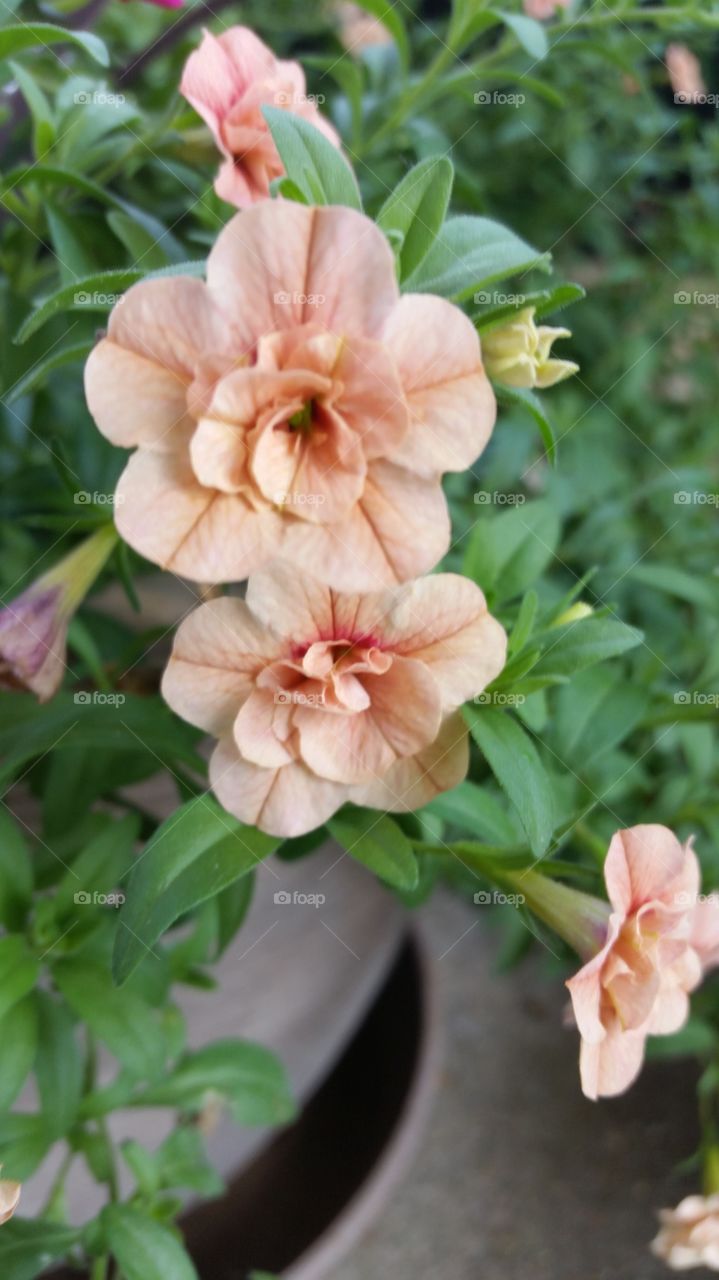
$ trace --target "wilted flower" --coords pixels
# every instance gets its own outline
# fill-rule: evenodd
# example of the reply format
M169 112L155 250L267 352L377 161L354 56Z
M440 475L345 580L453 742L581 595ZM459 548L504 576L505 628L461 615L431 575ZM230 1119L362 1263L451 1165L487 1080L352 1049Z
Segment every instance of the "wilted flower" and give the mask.
M13 1215L19 1203L22 1188L19 1182L4 1179L0 1179L0 1225L6 1223Z
M579 366L572 362L551 357L550 350L556 339L571 337L571 330L535 324L535 307L529 306L516 313L512 320L483 335L483 350L487 372L492 379L511 387L544 389L553 385L577 372Z
M357 53L368 47L391 44L391 36L385 24L361 7L350 0L342 0L335 8L339 22L341 40L348 52Z
M674 1033L684 1024L689 1010L688 994L699 984L705 965L716 962L719 945L719 911L705 912L699 898L700 868L690 840L684 846L668 828L651 823L616 832L610 844L604 870L608 895L612 909L603 946L567 984L582 1040L580 1062L583 1092L590 1098L619 1094L629 1087L642 1067L646 1036Z
M694 102L706 94L706 88L699 60L684 44L672 43L666 48L665 59L672 89L676 98L684 102Z
M680 1271L701 1266L719 1272L719 1193L707 1196L691 1195L682 1200L674 1209L660 1211L661 1229L651 1245L652 1251L673 1269Z
M116 534L111 525L99 530L28 587L22 594L0 609L0 689L24 689L35 693L41 702L47 701L58 691L66 666L66 641L68 626L72 616L97 576L116 541Z
M204 604L180 624L161 690L175 712L220 739L210 762L210 783L223 806L243 821L277 836L296 836L319 826L347 800L381 810L402 811L417 808L464 778L468 764L467 730L457 708L497 676L505 662L506 636L498 622L488 614L483 594L469 579L450 574L419 579L394 590L361 596L338 593L287 565L279 564L250 578L245 601L223 596Z
M558 9L568 9L571 0L523 0L523 5L524 11L528 16L538 20L544 20L552 17Z
M321 114L315 100L307 95L304 71L298 62L278 60L271 50L248 28L236 25L216 37L205 30L201 46L188 58L181 80L180 90L209 126L219 149L226 158L215 181L217 194L241 209L269 195L271 182L285 172L262 111L262 106L274 106L303 117L317 128L338 148L340 141L335 129Z
M280 553L335 586L359 592L406 580L434 566L449 546L449 522L440 473L469 467L487 442L495 419L495 399L482 365L479 341L470 320L452 303L430 295L399 295L391 249L378 227L364 215L345 207L312 208L280 200L260 203L228 222L208 258L207 283L187 277L161 278L136 284L110 314L108 334L90 355L85 372L86 399L100 429L115 445L138 446L119 482L115 519L121 535L147 558L189 578L206 582L239 581Z

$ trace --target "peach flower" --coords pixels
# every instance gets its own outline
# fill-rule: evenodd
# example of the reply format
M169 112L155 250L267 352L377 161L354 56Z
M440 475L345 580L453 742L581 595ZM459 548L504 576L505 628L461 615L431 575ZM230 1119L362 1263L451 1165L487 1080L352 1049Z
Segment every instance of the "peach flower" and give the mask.
M682 1200L675 1209L660 1211L661 1229L652 1244L652 1251L673 1269L678 1271L701 1267L719 1272L719 1193L708 1196L691 1195Z
M690 840L684 846L668 828L650 823L617 832L612 839L605 862L605 880L612 910L603 947L567 984L582 1039L580 1065L583 1092L590 1098L615 1095L627 1089L642 1068L646 1036L674 1033L685 1023L689 1008L688 994L699 984L705 965L716 963L719 949L719 914L712 895L700 901L700 868Z
M537 20L544 20L553 17L558 9L567 9L571 0L523 0L523 6L525 14Z
M479 340L469 319L452 303L431 295L399 295L391 250L380 229L364 215L345 207L312 208L280 200L263 202L228 222L208 258L207 283L187 277L160 278L136 284L111 312L108 334L90 354L85 373L86 399L100 429L115 445L137 448L119 482L114 516L121 535L146 558L191 579L208 582L239 581L280 553L335 586L358 592L398 583L432 568L447 550L451 530L439 474L468 469L487 442L495 420L495 399L481 362Z
M374 17L359 5L348 0L342 0L336 7L341 42L350 53L360 54L366 48L389 45L392 41L388 28L379 19Z
M267 196L273 180L283 175L284 169L261 109L265 105L285 109L308 120L335 146L340 147L340 140L334 128L321 114L314 99L307 96L304 72L299 63L277 59L271 50L248 28L236 25L217 37L205 30L200 47L190 55L183 72L180 90L211 129L219 149L225 158L215 182L215 190L219 196L240 208L244 208Z
M180 625L162 685L163 696L176 713L220 739L210 762L210 783L223 806L243 821L278 836L298 836L322 824L346 801L392 812L417 808L464 779L468 763L468 736L458 706L493 680L504 666L507 640L502 626L488 613L482 592L470 580L449 573L409 582L397 589L364 595L340 594L280 563L249 578L246 601L224 596L203 604Z

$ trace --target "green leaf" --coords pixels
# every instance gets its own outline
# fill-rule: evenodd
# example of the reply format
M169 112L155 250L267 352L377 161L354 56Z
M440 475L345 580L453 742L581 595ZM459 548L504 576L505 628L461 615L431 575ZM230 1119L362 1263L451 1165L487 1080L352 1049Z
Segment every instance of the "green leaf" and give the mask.
M0 1110L6 1110L12 1105L31 1071L37 1046L38 1032L36 1008L32 997L28 996L13 1006L0 1021Z
M463 215L446 221L421 265L403 284L408 292L430 292L455 300L466 299L481 287L534 267L549 269L549 255L542 255L510 230L489 218Z
M42 1219L36 1220L14 1218L3 1226L0 1236L0 1272L4 1280L33 1280L55 1260L62 1259L80 1238L80 1231L75 1228L55 1224Z
M45 357L34 363L28 371L18 379L14 383L4 396L5 403L9 405L39 386L51 372L68 364L84 361L94 346L94 338L51 350Z
M153 1078L163 1068L165 1048L155 1013L138 994L128 989L119 990L113 986L110 974L102 967L89 965L87 959L61 960L53 969L55 981L70 1006L131 1074L137 1077Z
M395 820L386 814L378 815L376 811L347 806L327 824L331 834L353 858L360 862L389 884L399 889L410 890L416 887L418 880L418 868L411 843Z
M25 839L14 819L4 806L0 806L0 922L10 930L22 928L31 900L33 882L32 867Z
M33 988L39 975L39 963L29 949L25 938L18 935L8 935L0 939L0 1019Z
M495 15L512 31L522 48L533 58L538 61L543 59L547 54L549 47L545 30L540 22L527 16L498 10L494 10Z
M255 868L278 847L280 840L243 825L224 811L211 799L201 795L181 807L159 827L140 856L127 886L127 899L121 913L122 928L118 931L113 959L113 974L118 983L124 982L162 934L182 915L218 893Z
M453 167L446 156L434 156L420 162L409 171L383 205L377 217L377 223L386 234L397 233L402 238L399 254L399 278L404 281L421 264L443 225L450 199L454 174Z
M252 901L255 879L254 871L244 876L218 894L216 901L217 913L217 945L215 960L219 958L234 939L246 916Z
M639 645L643 639L643 633L617 619L604 616L592 616L583 618L556 628L556 638L542 655L533 672L534 676L569 676L594 664L617 656Z
M58 886L55 902L58 914L74 903L83 907L91 904L95 895L110 895L132 865L134 848L141 820L135 815L129 814L118 820L113 820L89 842L64 874Z
M59 692L47 705L39 705L33 695L18 694L6 695L0 702L0 780L7 783L17 769L35 757L45 755L52 750L65 751L95 747L107 751L115 749L136 754L149 751L157 760L158 767L177 761L203 771L204 763L192 747L197 735L183 725L172 715L159 697L123 695L123 702L96 701L90 693L74 695Z
M550 462L556 463L556 436L554 426L546 412L541 398L532 391L528 389L508 387L502 384L494 384L498 400L502 403L511 405L515 404L524 408L534 420L539 428L545 450L546 456Z
M145 1090L133 1099L133 1106L172 1106L193 1112L201 1111L208 1097L219 1095L229 1107L236 1123L247 1126L260 1126L284 1123L293 1117L295 1110L283 1068L273 1054L262 1046L239 1040L223 1040L186 1055L165 1079Z
M97 266L93 253L82 230L77 227L76 220L62 209L46 201L45 211L50 237L58 265L60 277L63 284L71 284L93 272Z
M2 1168L3 1178L23 1182L31 1176L42 1162L53 1141L53 1136L45 1122L44 1117L33 1114L0 1112L0 1164ZM4 1238L4 1230L0 1235Z
M137 220L124 211L112 210L107 215L107 221L112 230L131 255L136 265L142 262L145 269L150 270L162 267L169 262L169 257L158 235L139 224Z
M311 205L345 205L360 210L362 205L355 175L339 150L317 129L306 120L280 108L263 106L262 110L285 168L287 177L295 183Z
M188 1188L206 1196L218 1195L224 1188L224 1183L208 1160L202 1136L195 1126L183 1126L175 1129L154 1154L154 1162L160 1186L166 1189Z
M477 521L470 539L462 570L498 601L510 600L535 584L536 580L553 558L560 534L560 522L555 506L546 501L537 501L518 505L499 514L483 516Z
M714 580L690 573L674 565L661 563L638 564L630 571L632 579L652 588L685 601L701 609L709 610L715 613L719 610L719 584Z
M139 1209L126 1205L110 1205L102 1213L102 1224L109 1247L125 1280L198 1280L197 1273L189 1256L174 1231L142 1213Z
M26 49L39 47L46 48L58 43L73 43L81 48L100 65L107 67L110 62L108 50L104 42L97 36L89 32L69 30L54 24L38 22L7 27L0 29L0 59L6 59Z
M120 296L135 283L142 279L178 275L204 276L206 262L198 261L172 265L157 271L145 271L138 269L118 269L92 274L60 288L43 301L25 320L13 339L15 343L22 344L56 314L67 311L104 312L110 310Z
M66 1134L74 1122L79 1108L83 1084L83 1065L76 1038L74 1021L66 1005L49 993L38 991L35 997L39 1023L39 1041L35 1069L43 1114L48 1126L56 1138Z
M516 844L519 838L517 828L495 796L473 782L465 781L449 791L438 796L427 805L427 810L437 814L446 822L465 830L475 838L493 844Z
M35 76L20 64L15 62L8 62L8 68L17 83L30 110L33 120L33 149L36 159L40 158L50 150L55 139L55 130L53 113L47 98L40 87Z
M471 732L501 786L516 809L535 857L541 857L548 847L554 826L554 809L551 785L534 743L521 726L506 713L490 708L467 707L464 712Z

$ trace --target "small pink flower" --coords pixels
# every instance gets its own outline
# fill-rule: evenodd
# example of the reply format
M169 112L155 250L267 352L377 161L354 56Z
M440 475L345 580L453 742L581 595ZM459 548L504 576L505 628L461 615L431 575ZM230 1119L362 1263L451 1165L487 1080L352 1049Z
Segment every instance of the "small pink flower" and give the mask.
M649 823L615 833L605 860L605 881L612 910L603 947L568 983L576 1020L582 1038L580 1064L583 1093L592 1098L615 1095L627 1089L642 1068L646 1036L672 1033L684 1025L689 1009L688 995L700 982L704 967L719 959L719 913L710 900L699 901L700 869L690 841L683 845L667 827Z
M162 686L163 696L177 713L220 739L210 762L210 783L223 806L243 821L272 834L289 837L305 833L328 819L345 801L393 812L415 809L463 779L468 765L468 733L457 707L484 688L504 667L506 634L487 611L483 594L470 580L450 574L419 579L396 590L361 596L337 593L286 565L279 564L249 579L246 601L224 596L202 605L180 625Z
M558 9L568 9L571 0L523 0L523 6L525 14L537 20L544 20L553 17Z
M208 258L206 283L186 277L156 279L135 285L111 313L107 335L89 356L84 377L88 404L101 431L117 446L137 448L119 482L114 516L120 533L141 555L188 578L206 582L240 581L279 554L338 588L362 592L406 580L433 567L449 546L449 520L440 482L441 472L466 470L481 452L493 428L496 406L473 325L457 306L435 296L399 294L391 249L378 227L364 215L345 207L312 208L281 200L259 203L226 224Z
M684 44L672 43L666 48L665 59L671 86L677 101L687 103L694 102L706 95L706 88L699 60Z
M321 114L314 99L307 96L304 72L298 62L278 60L270 49L247 27L235 26L216 37L205 30L201 46L189 57L183 72L180 90L209 126L219 149L225 158L215 182L217 195L243 209L268 195L271 182L284 174L282 163L261 110L262 106L274 106L303 117L322 132L335 146L340 147L340 140L334 128Z
M341 0L336 6L336 12L339 23L340 39L349 53L358 54L367 48L391 44L392 40L387 26L359 5L348 0Z
M679 1271L702 1267L719 1272L719 1193L708 1196L692 1195L685 1198L673 1209L660 1211L661 1229L651 1245L653 1253L665 1261L670 1268Z

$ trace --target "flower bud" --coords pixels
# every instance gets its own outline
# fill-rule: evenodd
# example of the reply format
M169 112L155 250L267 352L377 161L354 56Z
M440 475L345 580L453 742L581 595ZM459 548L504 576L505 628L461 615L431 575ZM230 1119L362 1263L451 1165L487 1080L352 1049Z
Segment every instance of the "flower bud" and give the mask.
M557 617L552 625L556 627L579 621L593 615L594 610L587 602L581 601L577 601Z
M570 330L535 324L535 307L529 306L517 312L511 321L498 327L482 336L482 346L485 368L490 378L511 387L527 389L536 387L542 389L549 387L577 372L579 366L573 362L550 357L550 349L555 340L572 336Z
M19 1202L21 1191L21 1184L15 1181L0 1179L0 1225L4 1224L12 1217Z
M114 527L108 524L94 533L46 573L36 580L13 601L0 610L0 689L22 689L35 693L40 703L49 700L60 687L66 665L66 639L69 622L102 568L117 539Z

